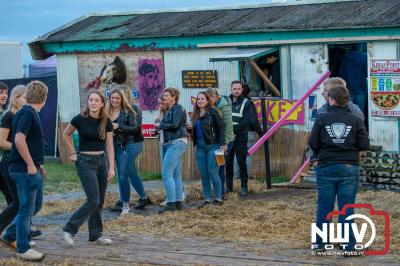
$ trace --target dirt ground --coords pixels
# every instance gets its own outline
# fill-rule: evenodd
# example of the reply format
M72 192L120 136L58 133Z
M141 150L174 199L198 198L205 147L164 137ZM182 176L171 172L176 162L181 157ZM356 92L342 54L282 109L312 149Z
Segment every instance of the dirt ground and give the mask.
M71 248L61 241L61 228L73 211L84 199L47 204L44 212L34 220L34 224L42 228L44 235L35 240L39 250L46 254L46 258L39 265L146 265L150 264L163 265L264 265L269 264L278 265L305 264L328 265L357 265L361 264L374 265L399 264L400 234L400 212L399 208L400 198L399 193L385 192L360 192L357 201L364 203L371 203L377 209L388 211L391 217L391 251L384 256L376 256L345 258L341 256L315 256L310 250L310 223L315 219L316 191L311 189L291 189L283 188L268 190L263 185L252 183L251 188L252 194L246 199L242 199L235 194L230 194L223 206L212 206L201 209L197 208L201 202L201 191L199 185L187 186L188 202L182 212L157 215L158 207L156 203L145 211L134 211L129 215L122 218L108 210L118 197L115 193L108 193L104 214L104 235L113 239L113 246L97 246L87 242L87 230L85 224L76 237L76 245ZM15 259L13 251L0 248L0 265L36 265ZM156 191L149 193L158 204L164 197ZM383 237L377 237L377 247L383 244ZM378 225L378 236L380 230Z

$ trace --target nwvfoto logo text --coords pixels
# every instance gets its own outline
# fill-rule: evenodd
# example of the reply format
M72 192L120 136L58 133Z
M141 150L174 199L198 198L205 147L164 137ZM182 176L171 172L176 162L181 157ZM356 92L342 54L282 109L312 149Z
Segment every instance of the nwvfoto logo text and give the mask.
M311 228L311 243L312 241L311 250L316 249L320 246L316 245L318 235L322 240L323 248L326 250L331 250L334 248L335 244L338 245L340 250L346 250L350 239L350 229L352 229L356 243L354 247L354 251L363 251L364 255L385 255L389 250L389 246L390 242L389 237L389 230L390 222L388 213L383 211L375 211L371 204L346 204L341 211L332 211L327 216L327 220L332 220L332 217L338 215L345 215L347 209L368 209L369 211L368 215L360 214L351 214L344 220L349 221L357 218L362 221L359 225L355 223L323 223L321 228L317 227L316 223L312 223ZM371 249L365 250L373 244L376 238L376 227L374 221L377 217L383 217L385 222L385 245L383 249L375 250ZM366 233L369 227L371 233L368 238Z

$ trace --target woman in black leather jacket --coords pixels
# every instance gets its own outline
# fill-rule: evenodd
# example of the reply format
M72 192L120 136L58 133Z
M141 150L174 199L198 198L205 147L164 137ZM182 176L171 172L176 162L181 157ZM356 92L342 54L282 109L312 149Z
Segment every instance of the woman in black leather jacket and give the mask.
M217 205L222 204L222 185L221 180L219 177L219 167L216 161L215 151L219 149L226 151L226 148L224 132L224 123L216 108L211 107L208 95L204 92L200 92L197 96L197 100L194 109L192 117L193 125L193 140L195 147L195 153L197 166L202 178L202 184L205 201L201 207L212 203ZM214 201L211 201L211 184L212 182L215 193L215 197Z
M138 175L135 163L135 160L142 150L143 148L143 141L144 139L141 132L141 115L140 110L138 107L130 105L123 91L117 89L113 89L110 94L109 102L107 105L107 112L113 124L114 132L114 143L115 157L117 165L119 191L120 193L120 200L122 203L122 215L129 213L130 191L130 185L132 185L140 197L134 209L142 209L151 203L150 199L145 193L142 181Z
M181 158L187 147L186 110L178 103L180 94L176 88L169 87L164 90L163 96L167 109L160 123L155 125L163 132L162 159L163 157L162 170L162 175L167 196L167 205L158 213L162 213L166 211L176 211L182 209L183 193L183 183L181 173Z

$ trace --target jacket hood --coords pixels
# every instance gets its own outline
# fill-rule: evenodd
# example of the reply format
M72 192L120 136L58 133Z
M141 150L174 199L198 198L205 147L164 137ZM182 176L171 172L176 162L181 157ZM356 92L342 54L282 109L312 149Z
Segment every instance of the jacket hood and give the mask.
M219 101L217 107L217 108L221 108L225 106L232 106L232 104L230 98L227 96L220 96Z

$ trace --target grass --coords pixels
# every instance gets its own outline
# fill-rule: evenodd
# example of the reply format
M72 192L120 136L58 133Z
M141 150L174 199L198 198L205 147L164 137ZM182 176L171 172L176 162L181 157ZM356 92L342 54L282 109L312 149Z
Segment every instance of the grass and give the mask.
M44 183L44 194L50 194L65 193L74 191L78 191L82 189L80 181L78 176L76 172L76 168L74 164L62 164L55 162L48 162L44 165L47 172L47 176ZM154 180L160 179L161 175L158 173L153 173L143 172L139 171L139 175L143 181ZM0 192L0 205L4 204L5 200L4 196ZM117 177L114 177L112 184L117 184Z
M81 186L79 178L76 172L75 165L71 164L63 164L52 162L44 164L47 171L47 177L45 181L44 193L47 194L59 193L63 193L72 191L81 190ZM161 177L158 173L149 173L139 172L139 175L143 181L160 179ZM115 184L117 183L117 177L114 177L112 183Z

